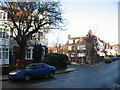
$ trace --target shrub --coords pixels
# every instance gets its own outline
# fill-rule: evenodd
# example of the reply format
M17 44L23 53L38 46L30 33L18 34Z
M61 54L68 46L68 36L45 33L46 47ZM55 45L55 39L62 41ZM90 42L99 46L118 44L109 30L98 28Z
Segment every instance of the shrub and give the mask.
M66 63L68 59L68 56L64 54L50 53L48 54L47 55L46 53L45 58L43 62L56 67L58 69L68 68L67 67L67 63Z

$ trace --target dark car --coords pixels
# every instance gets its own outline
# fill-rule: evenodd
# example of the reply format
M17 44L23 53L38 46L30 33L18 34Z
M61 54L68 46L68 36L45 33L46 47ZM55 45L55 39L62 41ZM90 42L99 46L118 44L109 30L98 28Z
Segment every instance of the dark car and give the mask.
M113 61L109 58L107 59L105 59L105 63L111 63Z
M117 57L117 60L120 60L120 57Z
M26 66L26 69L16 70L11 71L8 76L9 80L27 80L25 81L31 80L32 77L49 76L47 77L53 78L54 77L56 68L53 66L47 65L49 64L41 63L31 63L33 64L28 64L30 65Z
M71 61L69 60L65 63L67 63L67 65L71 65Z
M118 57L110 57L107 59L105 59L105 63L111 63L113 61L119 60L120 58Z
M110 60L115 61L119 59L116 57L111 57L108 59L112 59Z
M116 57L116 60L114 61L119 60L120 60L120 57Z

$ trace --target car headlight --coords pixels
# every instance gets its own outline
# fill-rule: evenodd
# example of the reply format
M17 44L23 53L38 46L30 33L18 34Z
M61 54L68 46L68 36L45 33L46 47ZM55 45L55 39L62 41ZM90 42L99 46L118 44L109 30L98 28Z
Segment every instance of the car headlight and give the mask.
M11 72L8 74L12 75L15 75L21 71L17 72L19 71L15 72Z

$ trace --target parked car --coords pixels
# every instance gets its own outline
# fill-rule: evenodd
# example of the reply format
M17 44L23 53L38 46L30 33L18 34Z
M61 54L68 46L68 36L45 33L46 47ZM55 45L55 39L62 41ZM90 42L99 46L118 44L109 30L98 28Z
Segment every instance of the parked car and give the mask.
M105 59L105 63L111 63L113 61L119 60L120 58L120 57L110 57L107 59Z
M120 57L116 57L116 60L120 60Z
M32 77L49 76L47 77L53 78L54 77L56 68L53 66L47 65L49 64L41 63L31 63L33 64L28 64L30 65L26 66L26 69L16 70L11 71L8 76L9 80L27 80L25 81L31 80Z
M71 63L71 61L69 59L66 63L68 64L66 65L70 65Z
M107 63L111 63L112 61L109 57L107 60L106 58L104 62Z
M116 57L110 57L111 60L114 61L118 60L120 58Z

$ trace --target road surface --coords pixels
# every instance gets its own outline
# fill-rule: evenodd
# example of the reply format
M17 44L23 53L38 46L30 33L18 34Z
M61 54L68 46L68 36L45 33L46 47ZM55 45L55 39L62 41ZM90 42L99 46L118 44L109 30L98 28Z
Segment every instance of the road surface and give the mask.
M51 79L46 77L45 78L35 79L28 82L21 81L17 82L13 82L5 81L2 82L2 88L112 88L117 84L119 84L118 77L118 72L120 69L118 66L118 65L120 62L120 61L117 61L113 62L109 64L104 64L89 66L82 66L84 65L76 66L69 66L71 67L78 68L79 70L72 72L68 73L58 74L54 77L56 78Z

